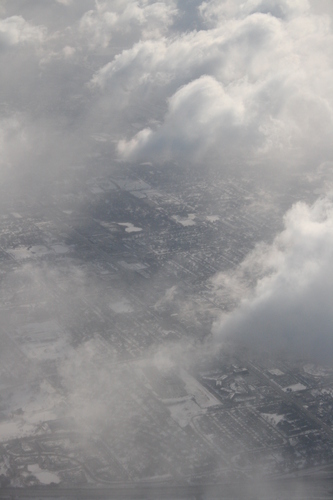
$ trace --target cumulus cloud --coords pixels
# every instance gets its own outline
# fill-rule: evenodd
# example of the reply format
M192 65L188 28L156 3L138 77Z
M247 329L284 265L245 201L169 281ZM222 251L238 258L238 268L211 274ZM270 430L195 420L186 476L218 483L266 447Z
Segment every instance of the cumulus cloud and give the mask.
M231 340L242 343L255 352L260 350L283 351L294 356L312 355L320 360L331 359L333 351L333 339L332 328L333 314L331 304L331 299L333 292L333 199L332 195L319 199L311 206L304 203L298 203L284 216L285 228L275 239L272 245L260 245L246 260L238 277L234 275L234 280L227 282L224 275L218 278L220 286L233 288L247 272L252 276L257 276L257 283L235 311L223 317L221 321L215 325L215 335L217 341Z
M274 17L284 19L291 18L309 11L310 6L307 0L249 0L244 2L243 0L227 0L220 2L216 0L205 1L200 5L199 10L205 21L212 25L233 18L243 19L254 13L259 13L268 14Z
M176 156L184 153L193 161L202 159L203 154L221 138L219 146L224 153L234 154L234 136L252 134L244 114L244 106L242 101L233 98L230 94L226 93L222 86L213 78L209 76L204 76L183 87L174 94L169 102L169 109L162 127L154 133L148 129L141 130L130 142L120 141L118 151L126 157L135 157L136 152L141 150L143 155L155 155L165 155L168 160Z
M167 31L168 27L172 24L173 18L177 12L174 2L148 2L144 0L130 2L118 0L117 2L112 1L96 2L96 8L86 12L80 20L79 29L81 33L88 42L91 48L95 48L99 46L106 48L110 43L112 39L119 43L119 38L127 37L121 41L124 44L133 43L141 38L158 38Z
M189 3L143 0L95 2L91 0L43 2L32 0L28 8L24 2L8 2L4 5L0 22L0 56L2 66L7 69L1 76L2 98L9 107L9 114L24 117L24 123L43 130L46 116L50 136L55 134L59 145L70 134L74 145L85 144L81 155L79 146L75 147L76 163L87 162L86 154L93 154L94 145L90 138L99 133L107 133L117 141L116 154L127 160L163 161L169 159L182 163L209 164L222 173L225 165L236 164L264 165L286 170L290 167L311 168L332 159L332 59L332 23L324 8L314 10L313 5L305 0L285 0L209 1ZM31 164L39 164L31 143L29 159ZM68 163L68 147L64 146L63 164ZM109 153L114 158L115 147L110 142ZM193 23L184 23L191 18Z
M298 166L331 157L332 103L332 94L329 83L332 77L331 46L328 41L332 39L331 25L327 17L313 15L307 2L248 2L205 3L201 7L203 17L215 8L224 12L223 16L217 16L213 25L204 30L184 34L179 37L162 39L158 43L140 42L122 53L95 73L91 83L108 92L122 81L126 82L124 89L126 107L134 103L130 96L140 96L141 101L148 103L152 93L167 104L167 110L148 134L147 127L136 135L119 143L119 152L127 159L168 156L189 161L218 157L217 165L223 166L230 158L227 143L238 161L240 157L251 163L267 163L276 167L283 164ZM226 118L226 101L233 102L233 113L229 104L230 124ZM278 4L284 11L284 16L275 13Z
M26 21L22 16L12 16L4 19L0 19L0 47L13 46L20 44L27 43L40 42L44 39L46 29L42 26L35 26Z

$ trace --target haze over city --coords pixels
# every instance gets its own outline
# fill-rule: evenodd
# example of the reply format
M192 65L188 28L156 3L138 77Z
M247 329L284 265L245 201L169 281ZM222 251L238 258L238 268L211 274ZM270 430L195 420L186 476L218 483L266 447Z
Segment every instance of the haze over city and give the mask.
M333 366L332 304L333 288L333 5L327 0L4 0L0 2L0 369L0 498L261 498L329 498L333 490Z

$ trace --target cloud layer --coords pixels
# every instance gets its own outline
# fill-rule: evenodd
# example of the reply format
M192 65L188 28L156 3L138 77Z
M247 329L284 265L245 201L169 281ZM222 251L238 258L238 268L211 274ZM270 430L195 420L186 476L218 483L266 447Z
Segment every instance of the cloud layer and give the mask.
M4 3L0 24L0 56L2 67L1 84L5 118L1 123L1 137L11 133L14 120L26 139L14 151L2 141L2 163L17 165L21 153L27 163L41 165L46 172L51 155L45 153L55 138L62 153L48 168L56 170L56 163L87 162L95 146L92 136L102 132L112 136L108 151L114 157L114 143L118 154L125 160L174 161L199 164L207 162L222 172L226 164L238 163L270 166L275 169L317 167L321 162L332 158L332 68L332 21L324 4L316 8L305 0L292 1L258 0L209 1L189 3L143 0L94 2L90 0L53 1L46 4L36 0L28 4L18 1ZM70 154L67 142L68 133L74 146Z
M332 94L329 83L332 77L331 50L329 41L332 37L331 24L328 17L313 14L307 2L205 2L199 7L204 29L161 40L156 43L141 41L130 49L124 51L94 75L92 83L107 92L109 84L112 88L120 76L126 76L131 94L141 95L143 102L153 88L167 104L167 110L156 125L144 128L128 140L120 140L118 147L120 154L129 159L154 157L201 162L208 158L221 168L230 161L270 165L276 168L287 166L300 167L331 156Z

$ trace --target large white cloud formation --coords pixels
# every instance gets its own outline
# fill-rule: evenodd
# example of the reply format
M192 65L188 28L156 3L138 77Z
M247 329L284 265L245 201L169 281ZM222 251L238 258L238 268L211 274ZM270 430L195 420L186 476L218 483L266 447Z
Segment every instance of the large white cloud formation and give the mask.
M79 30L86 39L92 48L98 46L107 47L114 38L117 44L122 36L122 43L127 45L136 41L141 38L147 39L154 38L159 38L168 31L168 27L172 24L173 18L178 11L172 1L167 3L159 1L155 2L118 0L117 2L112 1L96 2L96 8L88 11L82 16L79 25Z
M239 0L182 2L159 0L104 1L80 0L43 2L34 0L28 3L16 0L3 3L0 22L0 61L4 70L0 77L2 100L6 103L5 118L23 119L25 130L49 130L48 138L56 134L59 152L64 141L62 164L69 163L67 137L71 136L76 162L85 163L94 147L91 137L102 132L117 140L117 154L127 160L162 161L166 159L214 166L218 170L231 163L270 165L275 168L316 167L324 161L332 159L333 73L333 53L332 23L324 0L316 8L306 0ZM44 153L43 160L34 157L35 145L31 144L30 153L23 155L32 166L52 156ZM114 143L110 141L110 154L114 155Z
M107 91L107 85L114 86L120 75L125 78L131 93L149 99L149 87L158 87L161 101L165 97L168 109L157 125L144 129L128 140L119 142L119 152L126 158L168 157L202 161L203 157L218 158L217 165L221 166L232 158L257 163L301 165L320 161L332 155L332 111L333 97L330 84L332 77L332 31L329 17L314 15L306 1L295 2L257 1L204 2L199 8L208 27L204 30L187 33L175 38L165 38L156 44L142 41L119 55L95 74L92 82Z
M243 264L238 279L246 274L257 275L258 279L253 289L234 311L226 315L215 326L215 339L222 342L228 340L239 341L254 351L269 350L301 357L305 355L316 357L320 360L330 360L333 353L333 310L332 305L333 287L333 201L332 195L318 199L312 206L299 202L284 216L285 229L277 236L272 245L259 245ZM229 287L230 291L239 284L237 279L227 281L225 276L216 277L216 283Z

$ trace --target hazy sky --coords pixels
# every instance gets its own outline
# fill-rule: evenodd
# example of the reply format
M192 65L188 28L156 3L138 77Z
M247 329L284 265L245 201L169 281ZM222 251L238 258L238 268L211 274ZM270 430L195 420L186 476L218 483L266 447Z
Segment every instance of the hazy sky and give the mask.
M332 350L331 331L332 262L333 214L330 190L330 174L333 164L333 57L332 2L323 0L213 0L201 1L105 0L6 0L0 5L0 181L27 188L38 180L51 180L60 173L65 176L73 165L88 165L99 140L105 141L110 169L115 159L161 163L170 159L181 167L194 165L214 170L222 178L225 167L238 165L255 170L259 167L288 179L295 172L314 178L319 182L320 199L314 205L296 204L285 216L285 228L269 246L261 245L245 261L235 273L253 264L261 276L254 288L241 297L239 309L215 325L215 333L221 340L233 332L251 339L263 338L293 345L302 340L310 350L319 336ZM214 278L217 284L225 279L224 274Z

